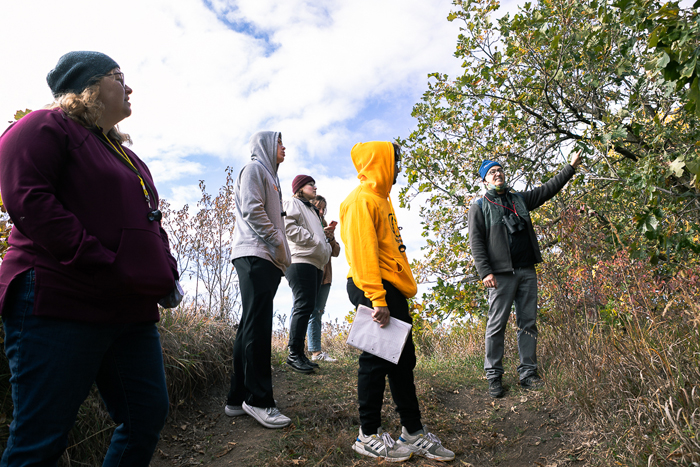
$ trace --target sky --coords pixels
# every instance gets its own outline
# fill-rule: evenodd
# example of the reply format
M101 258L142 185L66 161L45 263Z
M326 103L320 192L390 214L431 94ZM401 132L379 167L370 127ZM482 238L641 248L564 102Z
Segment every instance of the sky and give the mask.
M74 50L102 51L118 62L131 89L132 116L120 123L120 129L130 134L135 144L130 148L148 164L160 195L176 209L188 203L192 212L200 195L198 184L203 179L213 195L225 181L225 168L231 166L236 174L249 159L248 139L257 130L282 131L287 156L279 171L284 197L291 197L291 181L298 173L314 176L320 194L329 199L327 220L338 220L339 204L358 183L349 150L357 142L407 137L416 125L410 112L427 88L428 74L435 71L459 76L461 63L453 56L460 24L446 21L452 6L450 0L125 0L118 2L28 0L2 3L0 7L0 132L5 128L17 110L41 108L53 101L44 77L64 53ZM341 256L333 260L334 278L324 320L342 322L351 308L344 286L348 269L341 243ZM409 259L420 258L423 241L418 209L398 209L398 186L391 192ZM275 300L275 312L288 315L292 305L292 293L284 278ZM502 10L514 10L515 1L503 1Z

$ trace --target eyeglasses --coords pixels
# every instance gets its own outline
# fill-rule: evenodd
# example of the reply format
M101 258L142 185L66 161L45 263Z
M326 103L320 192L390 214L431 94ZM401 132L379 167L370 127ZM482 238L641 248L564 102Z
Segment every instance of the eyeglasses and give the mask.
M122 87L125 87L124 73L120 72L114 72L104 75L107 76L113 77L114 80L120 83Z
M489 170L487 173L487 175L494 175L498 173L504 174L504 170L501 168L496 168Z

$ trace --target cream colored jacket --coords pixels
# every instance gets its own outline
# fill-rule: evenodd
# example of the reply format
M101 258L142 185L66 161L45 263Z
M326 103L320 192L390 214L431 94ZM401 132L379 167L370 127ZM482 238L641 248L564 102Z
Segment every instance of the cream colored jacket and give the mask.
M327 241L321 221L316 211L311 205L306 205L301 199L293 198L283 202L286 214L285 221L285 230L292 257L292 263L304 263L311 264L323 271L331 256L332 247Z

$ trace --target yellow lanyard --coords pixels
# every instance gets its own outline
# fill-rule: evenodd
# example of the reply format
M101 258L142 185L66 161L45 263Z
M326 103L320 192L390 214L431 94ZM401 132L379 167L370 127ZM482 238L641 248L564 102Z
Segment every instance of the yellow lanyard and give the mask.
M144 181L140 174L138 170L129 158L121 146L113 144L109 137L103 133L103 135L107 141L118 154L122 156L127 163L133 168L135 173L138 177L146 199L149 209L152 209L151 205L149 192L146 188Z

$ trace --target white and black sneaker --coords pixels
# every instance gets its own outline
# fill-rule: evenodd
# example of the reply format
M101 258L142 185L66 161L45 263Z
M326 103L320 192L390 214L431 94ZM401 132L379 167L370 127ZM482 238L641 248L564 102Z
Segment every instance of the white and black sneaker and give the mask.
M411 435L407 431L405 427L402 427L402 433L396 445L405 446L411 450L416 454L431 459L439 461L452 461L455 457L455 453L443 447L441 442L437 436L432 433L428 432L425 426L421 430Z
M378 458L382 458L388 462L402 462L411 458L413 451L407 447L397 445L388 433L383 432L382 428L378 428L378 433L369 436L365 436L360 428L358 437L352 447L353 450L362 455Z

